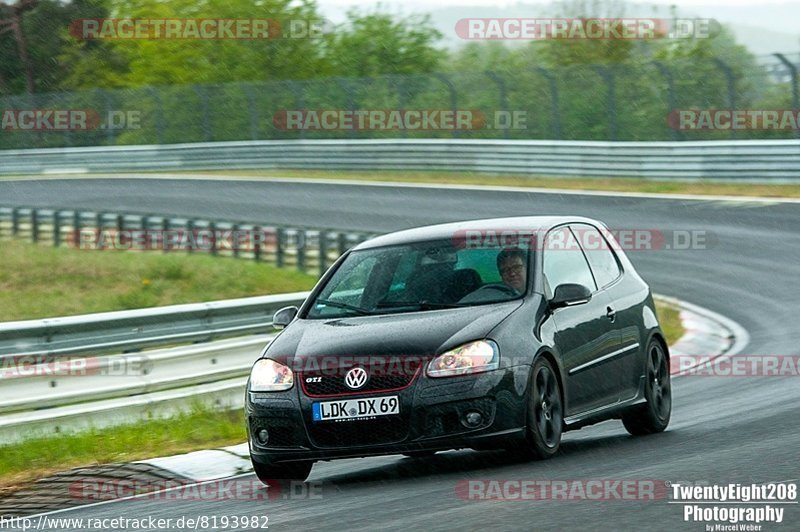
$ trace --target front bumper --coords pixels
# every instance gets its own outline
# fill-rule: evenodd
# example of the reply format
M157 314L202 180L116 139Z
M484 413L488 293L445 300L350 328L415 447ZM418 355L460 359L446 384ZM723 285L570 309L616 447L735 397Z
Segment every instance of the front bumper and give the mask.
M350 399L396 395L400 402L400 414L365 419L313 422L312 417L312 403L330 399L310 398L296 385L290 391L275 393L247 393L246 406L250 451L253 460L265 464L298 460L321 460L382 455L425 450L443 450L459 448L497 448L524 437L526 412L526 391L530 366L513 366L474 375L433 379L420 373L410 386L398 391L340 396L335 399ZM477 427L470 428L462 421L466 412L479 411L484 419ZM269 431L269 442L261 446L254 437L262 427Z

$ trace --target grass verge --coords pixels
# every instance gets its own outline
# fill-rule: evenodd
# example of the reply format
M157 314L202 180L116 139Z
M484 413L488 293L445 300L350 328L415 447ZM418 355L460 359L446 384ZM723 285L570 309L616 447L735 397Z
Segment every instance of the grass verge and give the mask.
M415 183L483 185L573 190L675 194L749 196L783 198L800 198L800 184L776 184L742 183L711 181L671 181L621 177L617 178L574 178L531 176L517 176L465 173L441 171L381 171L377 172L355 171L285 170L231 170L213 171L175 172L190 175L198 174L225 177L279 177L324 179L339 179L369 181L391 181Z
M166 254L155 252L87 251L64 247L56 247L4 239L0 244L2 263L0 270L0 321L8 321L151 307L310 290L316 281L315 276L248 260L187 253Z
M244 417L242 410L216 411L197 406L191 411L172 418L143 421L139 423L51 437L34 438L10 445L0 446L0 488L8 488L75 467L134 461L189 452L197 450L240 444L246 441L246 431Z
M679 310L669 305L656 301L656 310L662 330L665 335L669 345L674 344L685 333L680 317Z

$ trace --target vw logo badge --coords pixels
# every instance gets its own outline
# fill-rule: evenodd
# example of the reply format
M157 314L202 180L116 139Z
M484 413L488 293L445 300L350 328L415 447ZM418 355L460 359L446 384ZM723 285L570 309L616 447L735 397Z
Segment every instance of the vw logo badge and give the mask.
M355 390L360 388L364 386L367 380L368 376L367 372L364 368L360 367L354 367L348 371L345 375L345 384L351 389Z

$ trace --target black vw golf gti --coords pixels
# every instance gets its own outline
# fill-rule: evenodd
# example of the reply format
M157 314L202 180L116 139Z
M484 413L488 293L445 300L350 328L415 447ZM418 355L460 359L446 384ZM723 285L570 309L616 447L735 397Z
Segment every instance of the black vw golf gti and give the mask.
M400 453L415 457L455 448L491 449L504 447L534 458L548 458L558 450L563 431L619 417L630 434L639 435L664 431L670 419L671 399L668 349L658 322L649 287L636 272L609 230L596 220L574 217L519 217L453 223L406 230L371 239L348 251L329 269L300 308L286 307L275 314L274 325L286 328L267 346L253 367L247 387L246 408L251 459L259 479L306 479L315 461Z

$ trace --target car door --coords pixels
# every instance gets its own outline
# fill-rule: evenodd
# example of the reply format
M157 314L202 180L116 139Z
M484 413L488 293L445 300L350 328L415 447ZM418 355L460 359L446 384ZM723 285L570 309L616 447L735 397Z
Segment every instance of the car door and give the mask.
M543 269L546 295L549 300L558 285L569 283L585 285L593 294L591 300L585 303L554 309L552 318L555 324L554 341L561 354L566 374L567 415L574 415L616 402L619 396L620 380L618 363L613 360L613 353L618 348L619 337L607 313L609 303L605 291L599 291L584 253L571 229L565 225L554 229L547 235L543 252Z
M615 352L616 361L610 362L619 373L620 400L631 398L638 393L642 371L642 360L640 353L643 348L640 344L642 312L641 305L643 294L641 288L634 283L626 282L623 269L614 249L617 241L606 238L599 229L589 224L571 224L572 231L577 236L586 256L599 290L607 296L608 306L607 311L613 313L614 320L613 324L619 336L619 347Z

